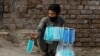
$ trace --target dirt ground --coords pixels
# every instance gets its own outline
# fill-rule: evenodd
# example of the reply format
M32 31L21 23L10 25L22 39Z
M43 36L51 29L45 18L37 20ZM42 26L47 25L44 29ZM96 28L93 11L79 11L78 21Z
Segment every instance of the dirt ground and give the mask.
M40 56L40 54L35 52L34 52L31 54L27 53L25 48L27 47L25 46L18 46L14 44L13 44L10 42L1 37L0 38L0 56Z
M17 46L8 41L1 37L0 38L0 56L40 56L42 55L36 52L34 52L30 54L27 53L25 49L27 47L23 46ZM100 56L100 48L90 48L89 46L89 48L75 47L74 46L76 56ZM36 49L32 50L35 51L35 50Z
M38 50L34 48L32 53L30 54L26 52L26 45L27 44L21 45L14 43L13 44L14 40L16 42L15 40L20 40L14 37L9 39L5 39L4 37L0 36L0 56L41 56L41 54L36 51ZM76 56L100 56L100 48L93 47L95 48L89 47L74 47L75 55ZM22 33L19 38L20 38L21 41L19 42L22 43L24 38L26 37L27 37L25 33L24 35ZM23 31L25 32L25 30ZM20 32L22 32L21 30ZM26 32L28 32L27 30ZM13 34L12 36L14 36ZM21 38L22 36L23 38ZM15 36L16 36L16 35L15 34ZM12 41L12 40L13 40L13 41Z

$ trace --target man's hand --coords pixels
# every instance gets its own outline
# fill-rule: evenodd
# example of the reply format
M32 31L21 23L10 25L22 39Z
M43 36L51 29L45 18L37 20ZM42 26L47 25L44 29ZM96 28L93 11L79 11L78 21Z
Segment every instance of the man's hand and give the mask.
M34 32L30 34L30 38L33 39L37 39L38 37L38 33Z

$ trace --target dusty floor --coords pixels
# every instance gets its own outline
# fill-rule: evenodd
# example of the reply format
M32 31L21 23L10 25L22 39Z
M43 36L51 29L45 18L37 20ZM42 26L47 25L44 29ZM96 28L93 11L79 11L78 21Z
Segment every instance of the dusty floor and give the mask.
M87 47L89 48L83 48L75 47L74 50L75 48L75 52L76 56L100 56L100 48L93 48Z
M4 39L2 38L0 38L0 56L40 56L40 54L36 53L28 54L25 50L25 46L20 46L20 47L12 44ZM74 47L76 54L76 56L100 56L100 48L84 48Z
M0 56L40 56L40 54L35 53L29 54L26 52L25 47L26 46L18 46L13 44L8 41L7 41L4 39L0 37Z
M0 37L0 56L41 56L41 54L36 52L35 53L36 49L34 47L33 53L29 54L27 53L25 49L26 47L26 45L22 46L21 46L14 44L13 44L9 41L2 37ZM100 48L92 48L90 47L86 48L78 47L74 47L75 51L75 53L76 55L74 56L100 56ZM21 34L22 36L21 37L25 36ZM24 29L24 31L25 31L25 30ZM26 32L27 32L27 31L26 30ZM16 39L15 38L15 40L16 40Z

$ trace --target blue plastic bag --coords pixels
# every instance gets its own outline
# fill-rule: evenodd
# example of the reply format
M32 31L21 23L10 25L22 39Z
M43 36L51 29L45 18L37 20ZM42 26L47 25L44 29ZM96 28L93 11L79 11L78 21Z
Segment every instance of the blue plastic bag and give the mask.
M31 53L33 49L34 45L34 40L30 39L29 38L26 49L27 53Z
M44 40L46 40L48 42L58 41L62 41L63 39L63 42L68 43L74 43L75 39L75 29L71 28L58 27L54 27L48 26L50 27L46 27L45 33L44 36Z
M53 27L46 27L45 33L44 36L44 40L49 41L53 41L53 35L52 30L53 32Z
M63 36L64 28L65 27L54 27L53 30L54 28L53 33L53 37L54 41L60 41Z
M62 27L53 27L49 26L51 27L46 27L45 33L44 36L44 40L49 41L47 42L52 41L50 42L55 41L59 41L63 36L62 37L64 28Z
M72 44L73 42L74 44L75 38L75 29L71 28L66 28L65 30L64 28L63 36L62 41L63 39L63 42Z
M74 56L74 51L71 49L61 49L63 50L59 50L56 54L56 56Z
M75 53L71 44L68 45L66 44L62 41L61 43L60 41L57 47L55 56L75 56Z

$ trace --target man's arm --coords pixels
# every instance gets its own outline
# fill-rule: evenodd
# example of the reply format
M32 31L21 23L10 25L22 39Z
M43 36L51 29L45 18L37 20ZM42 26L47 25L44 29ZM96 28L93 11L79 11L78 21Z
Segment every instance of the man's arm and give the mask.
M35 32L31 33L30 36L31 39L37 39L39 37L43 30L45 25L46 25L46 18L45 18L41 19L41 20Z
M43 18L42 18L38 26L36 31L37 31L40 36L41 32L43 32L43 30L46 25L46 19L48 18L45 17Z

